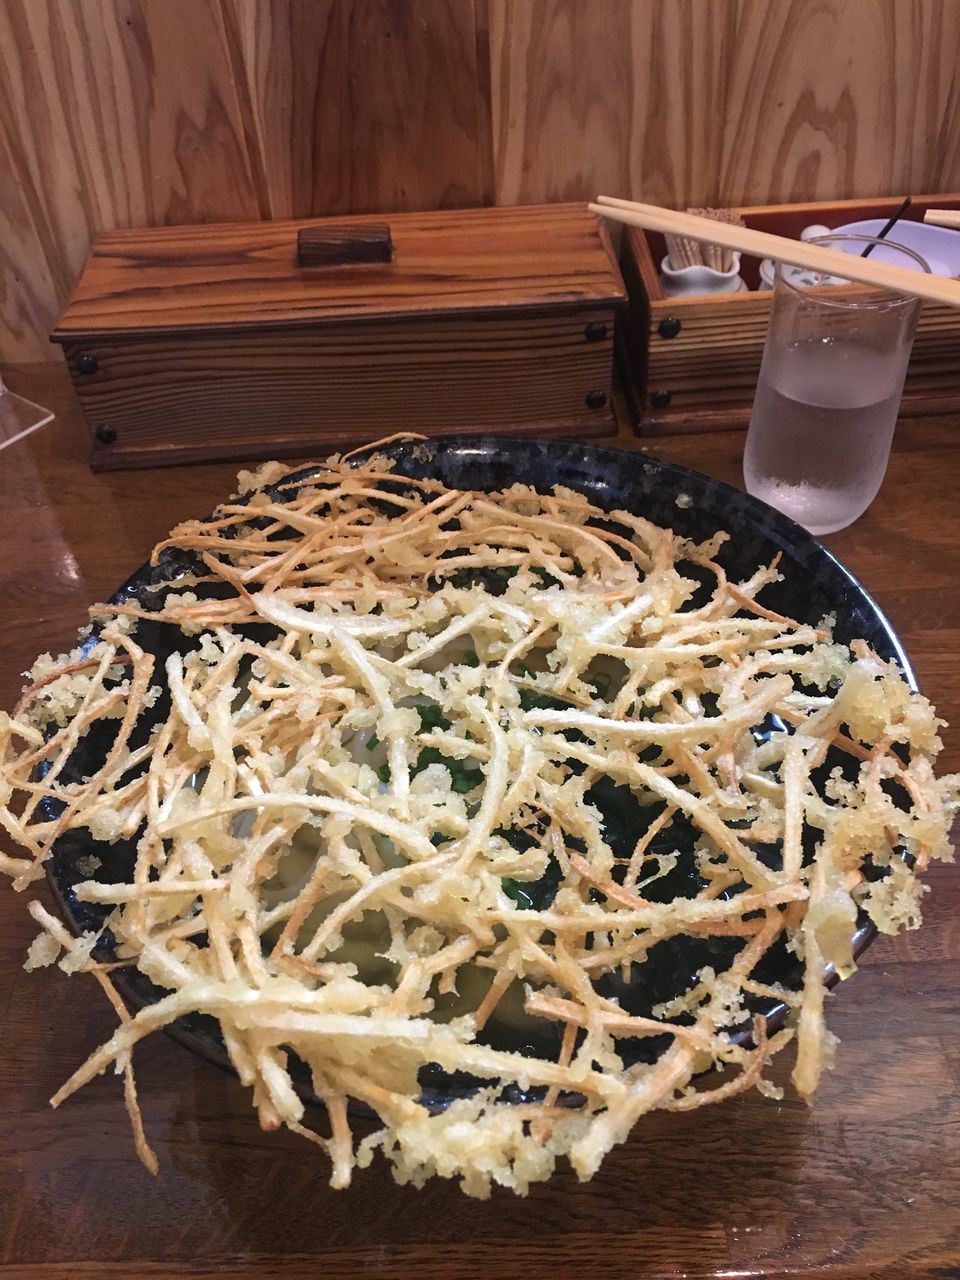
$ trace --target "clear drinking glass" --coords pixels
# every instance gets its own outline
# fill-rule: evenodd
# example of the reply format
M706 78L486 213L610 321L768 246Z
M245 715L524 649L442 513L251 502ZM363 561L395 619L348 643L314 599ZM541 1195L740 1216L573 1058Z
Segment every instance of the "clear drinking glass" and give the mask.
M747 491L787 514L817 536L840 530L862 515L879 491L886 469L921 301L872 287L841 281L812 293L824 278L777 263L769 326L745 448L744 477ZM927 262L907 247L866 236L841 234L815 238L812 242L858 253L873 243L875 259L929 273Z

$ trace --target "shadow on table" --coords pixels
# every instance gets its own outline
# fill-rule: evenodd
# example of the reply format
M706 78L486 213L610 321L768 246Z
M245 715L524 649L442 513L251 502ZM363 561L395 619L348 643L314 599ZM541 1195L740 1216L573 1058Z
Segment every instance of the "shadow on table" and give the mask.
M421 1190L396 1185L382 1157L369 1170L356 1170L350 1190L336 1193L328 1186L329 1168L324 1153L287 1131L261 1134L246 1091L224 1073L213 1086L210 1069L193 1074L194 1089L184 1089L170 1141L178 1177L202 1189L207 1216L197 1246L204 1254L238 1250L278 1256L349 1254L359 1270L426 1255L443 1254L466 1242L480 1242L509 1258L532 1246L564 1245L599 1273L624 1249L635 1264L640 1253L654 1249L661 1266L716 1268L729 1261L727 1234L765 1222L764 1250L776 1248L784 1231L784 1206L803 1158L800 1135L809 1121L807 1108L798 1102L778 1104L757 1096L683 1115L654 1114L640 1121L628 1143L612 1151L591 1183L580 1183L565 1163L548 1183L535 1185L525 1200L498 1187L486 1203L465 1197L454 1183L433 1179ZM310 1110L307 1121L322 1130L325 1116ZM216 1119L210 1111L214 1092L218 1095ZM374 1126L360 1122L356 1132L367 1133Z

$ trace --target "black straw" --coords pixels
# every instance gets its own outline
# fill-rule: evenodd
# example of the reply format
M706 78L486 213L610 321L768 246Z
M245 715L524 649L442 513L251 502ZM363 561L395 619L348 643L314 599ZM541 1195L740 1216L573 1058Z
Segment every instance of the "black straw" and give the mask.
M884 239L895 225L900 220L912 203L912 197L908 196L899 207L879 232L876 238L880 240ZM869 244L860 256L865 258L876 248L876 244Z

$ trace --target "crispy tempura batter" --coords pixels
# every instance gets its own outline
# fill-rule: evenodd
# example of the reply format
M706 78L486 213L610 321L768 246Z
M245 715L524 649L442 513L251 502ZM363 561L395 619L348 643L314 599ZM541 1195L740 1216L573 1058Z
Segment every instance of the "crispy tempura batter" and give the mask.
M0 824L23 851L0 862L21 890L39 877L57 836L84 827L99 841L135 840L136 867L122 884L98 874L77 889L80 899L114 905L109 924L118 952L169 993L121 1023L53 1098L55 1105L113 1063L123 1074L139 1152L150 1167L129 1060L138 1040L191 1010L213 1016L266 1129L285 1124L326 1149L339 1188L382 1147L401 1181L458 1175L467 1193L486 1196L495 1181L523 1193L565 1154L584 1179L649 1109L685 1110L760 1085L769 1056L797 1036L796 1088L809 1097L832 1051L823 1018L824 971L853 972L851 937L861 908L885 931L918 924L921 884L911 868L946 856L951 791L933 775L938 723L929 704L866 647L832 643L827 622L814 629L754 602L778 568L762 565L748 581L730 584L717 561L723 535L696 546L630 512L602 513L575 491L467 493L404 477L376 454L364 460L331 459L303 481L274 463L244 478L246 495L176 529L157 550L192 554L194 568L145 602L94 607L95 639L62 660L40 659L13 717L0 716ZM658 942L724 939L730 964L699 969L690 989L636 1016L596 988L603 975L629 975ZM534 1057L490 1047L483 1035L512 1010L557 1025L556 1055ZM427 1064L476 1076L487 1086L435 1116L419 1104L418 1071ZM52 942L32 949L31 964L65 950L64 968L92 970L114 998L108 969L37 904L31 907ZM633 796L637 829L615 855L607 816L591 788L606 777ZM308 1132L290 1073L291 1052L306 1064L331 1117L328 1138ZM806 966L802 992L783 992L755 970L782 934ZM80 739L105 718L117 725L98 770L78 780L69 765ZM775 997L790 1006L789 1027L771 1036L757 1018L752 1047L731 1034L750 1019L751 1000ZM182 629L194 642L155 671L139 619ZM385 1127L355 1149L345 1106L349 1096L373 1106ZM659 1035L666 1046L654 1063L638 1061L628 1044ZM717 1063L733 1068L719 1088L694 1076ZM496 1099L509 1084L542 1101L509 1105ZM662 888L681 867L689 888L664 902Z

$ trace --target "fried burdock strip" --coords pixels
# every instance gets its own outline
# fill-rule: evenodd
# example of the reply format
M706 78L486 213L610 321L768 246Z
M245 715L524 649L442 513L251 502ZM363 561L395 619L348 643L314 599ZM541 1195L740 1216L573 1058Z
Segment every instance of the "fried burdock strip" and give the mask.
M136 1014L123 1011L104 964L40 908L33 916L76 968L91 970L117 1009L120 1027L64 1084L56 1104L114 1062L121 1068L138 1152L151 1169L130 1061L139 1040L189 1012L211 1015L265 1129L286 1125L327 1153L338 1188L379 1144L405 1179L460 1175L471 1194L487 1194L493 1179L522 1192L564 1153L584 1178L650 1109L689 1110L761 1085L766 1061L797 1035L796 1087L809 1097L832 1051L822 1000L827 969L851 971L850 938L862 911L887 930L917 922L920 882L896 851L906 849L918 870L945 852L951 790L933 776L937 721L896 672L864 647L832 644L828 626L796 622L757 599L781 574L777 560L735 583L722 563L724 534L697 545L630 512L604 512L572 491L472 493L406 477L377 452L295 472L269 465L209 520L186 522L155 549L153 564L172 552L183 573L137 599L92 609L98 631L85 650L38 667L14 716L0 722L0 823L26 856L0 858L21 889L40 873L55 840L70 829L133 843L132 870L120 880L101 869L76 886L77 897L108 909L118 957L144 971L168 994ZM729 947L725 963L704 967L662 1007L634 1016L597 990L602 977L649 963L655 948L707 940ZM472 1074L487 1087L432 1116L418 1102L427 1065ZM519 1016L557 1028L553 1052L493 1050L483 1037ZM785 993L754 975L781 934L802 954L803 989ZM632 798L635 828L618 855L594 789L604 780ZM160 671L138 637L145 620L187 635ZM77 780L69 767L90 733L107 725L114 731L97 769ZM351 1097L376 1110L385 1128L356 1149L347 1109ZM331 1118L327 1137L306 1124L297 1060ZM790 1023L774 1033L748 1013L751 999L782 1000ZM847 762L826 787L811 775L834 758ZM720 1063L737 1071L715 1087L698 1073ZM652 1064L636 1054L654 1036L668 1045ZM510 1109L496 1099L508 1085L532 1100ZM450 1135L467 1121L474 1139L462 1152ZM660 900L682 871L685 884Z

